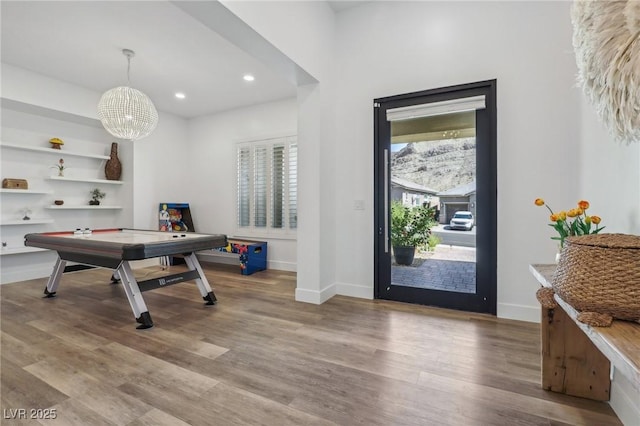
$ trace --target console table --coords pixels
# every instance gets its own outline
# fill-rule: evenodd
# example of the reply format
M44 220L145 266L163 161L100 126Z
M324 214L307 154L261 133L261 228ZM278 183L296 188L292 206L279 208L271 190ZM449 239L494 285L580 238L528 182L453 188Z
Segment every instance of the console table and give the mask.
M609 396L613 367L617 373L624 375L631 384L635 392L640 396L640 323L627 321L614 320L610 327L591 327L576 320L577 311L555 294L554 298L559 306L555 308L549 309L542 307L541 321L542 361L542 385L544 389L581 397L604 401L609 400ZM543 287L551 287L552 280L556 265L530 265L529 269Z

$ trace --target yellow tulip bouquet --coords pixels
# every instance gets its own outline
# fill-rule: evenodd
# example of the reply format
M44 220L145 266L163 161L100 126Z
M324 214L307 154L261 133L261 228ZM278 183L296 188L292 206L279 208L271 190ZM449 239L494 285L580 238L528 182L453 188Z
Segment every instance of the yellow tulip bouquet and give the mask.
M537 198L534 205L541 206L545 206L551 212L549 226L553 227L558 233L559 237L550 237L554 240L559 240L561 249L563 247L565 239L569 236L575 236L593 234L597 234L606 227L599 227L601 220L600 216L592 215L588 215L586 212L590 205L588 201L582 200L578 202L577 207L569 210L556 213L547 205L543 199Z

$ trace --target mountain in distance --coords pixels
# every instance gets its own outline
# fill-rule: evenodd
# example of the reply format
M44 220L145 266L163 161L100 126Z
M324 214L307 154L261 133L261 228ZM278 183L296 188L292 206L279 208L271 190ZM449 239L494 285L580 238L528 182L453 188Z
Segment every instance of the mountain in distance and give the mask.
M430 141L409 143L398 151L391 154L391 168L393 176L408 180L438 191L443 191L472 182L476 179L476 147L475 138L460 138L435 141Z

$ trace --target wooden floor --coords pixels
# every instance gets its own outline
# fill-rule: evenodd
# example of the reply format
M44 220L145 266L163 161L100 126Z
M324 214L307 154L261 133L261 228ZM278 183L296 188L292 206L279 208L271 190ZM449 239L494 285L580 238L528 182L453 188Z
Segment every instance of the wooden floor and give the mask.
M194 284L186 283L143 293L156 327L139 332L121 286L108 284L110 272L102 269L65 274L55 299L41 299L45 279L1 285L1 378L2 424L87 425L343 425L615 425L621 424L607 404L546 392L540 389L539 327L535 324L497 319L493 317L383 301L371 301L338 296L319 306L294 302L295 274L267 271L244 277L235 267L219 266L205 268L220 303L206 308ZM13 418L17 409L26 409L26 415L48 413L30 409L55 409L56 419L22 420ZM158 275L155 269L138 271L137 275Z

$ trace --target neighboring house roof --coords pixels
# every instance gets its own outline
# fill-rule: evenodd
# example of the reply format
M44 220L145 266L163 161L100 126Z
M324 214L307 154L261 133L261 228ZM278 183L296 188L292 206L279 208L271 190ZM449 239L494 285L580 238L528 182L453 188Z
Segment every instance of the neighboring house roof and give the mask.
M438 191L421 185L417 183L404 179L399 178L392 175L391 182L391 186L397 186L410 191L432 195L435 195Z
M440 197L444 196L445 197L450 196L448 197L459 196L467 196L476 192L476 180L472 181L472 182L449 189L438 193L437 195Z

